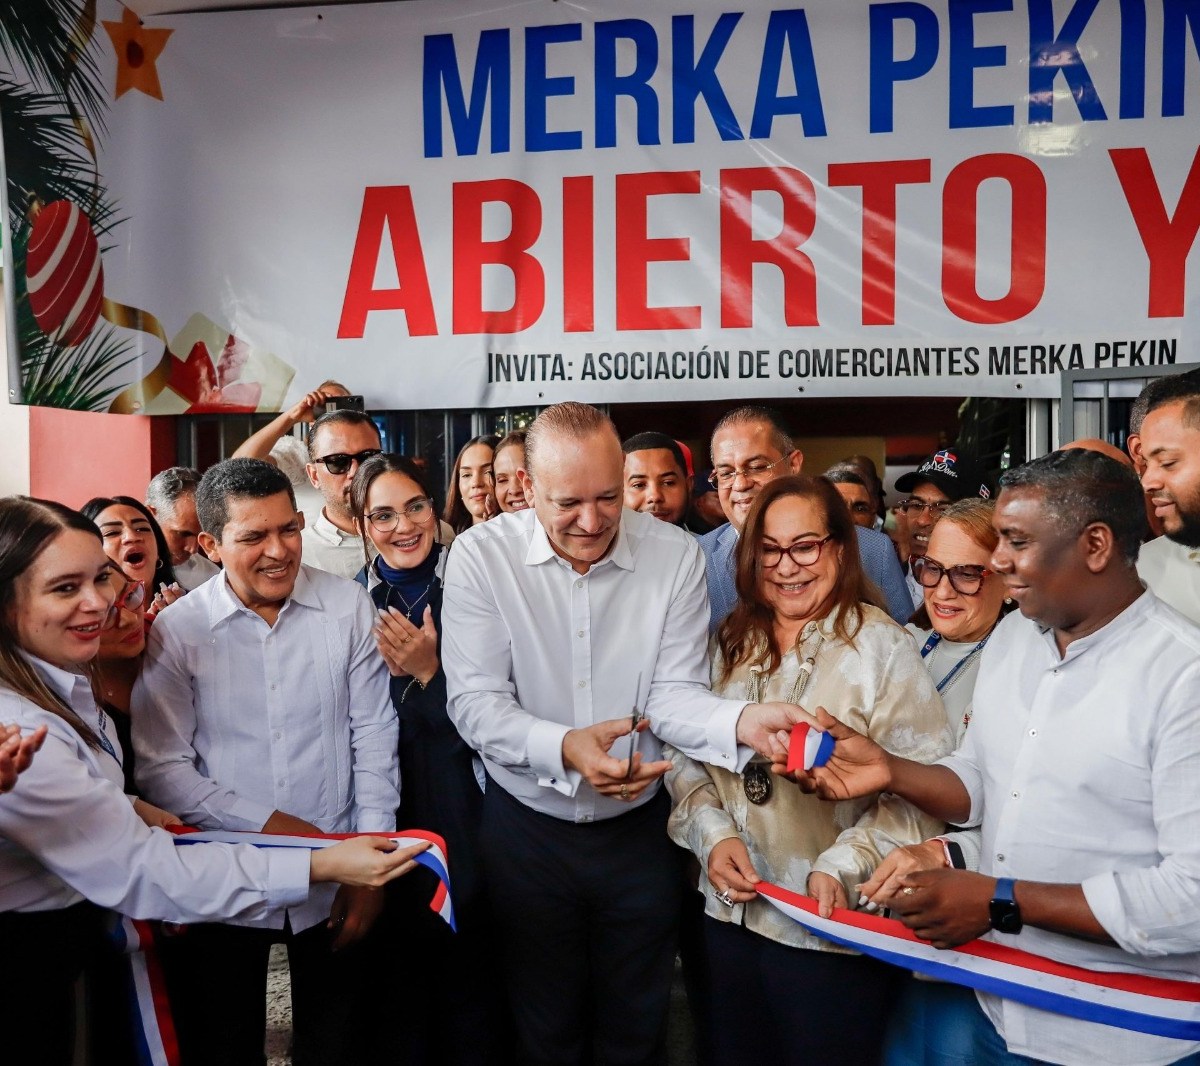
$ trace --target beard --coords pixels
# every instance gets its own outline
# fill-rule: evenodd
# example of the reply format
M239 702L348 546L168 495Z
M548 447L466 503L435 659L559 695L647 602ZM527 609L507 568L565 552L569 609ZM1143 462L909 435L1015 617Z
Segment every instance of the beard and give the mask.
M1180 508L1179 513L1180 525L1177 530L1165 533L1169 539L1190 549L1200 548L1200 514L1192 513L1186 513Z

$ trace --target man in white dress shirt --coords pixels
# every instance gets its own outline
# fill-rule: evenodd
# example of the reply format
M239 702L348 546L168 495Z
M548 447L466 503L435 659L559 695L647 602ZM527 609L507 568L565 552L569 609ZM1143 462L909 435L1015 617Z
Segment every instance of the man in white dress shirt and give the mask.
M195 491L201 477L199 471L188 467L177 466L161 471L151 480L147 489L146 503L161 527L171 554L171 560L178 583L186 591L191 591L219 572L219 568L209 560L199 546L200 527L195 504Z
M388 672L371 635L376 613L364 588L301 563L300 519L286 474L259 459L232 459L210 468L196 489L202 546L224 565L224 574L171 605L156 618L132 704L138 782L146 796L200 828L285 833L393 831L399 802L398 725L389 693ZM185 1059L206 1064L262 1063L267 954L272 941L287 942L292 978L295 1062L356 1063L362 1060L352 1035L361 1031L355 950L343 950L363 935L382 905L375 890L340 888L335 892L312 892L306 905L275 912L258 926L194 925L173 945L168 960Z
M309 460L307 472L312 484L323 495L324 505L313 522L305 526L302 535L306 564L352 580L364 564L363 540L355 525L349 502L350 485L361 461L382 451L381 436L373 420L365 413L352 410L334 410L323 415L314 422L309 439Z
M444 593L442 650L451 717L468 743L480 753L488 776L481 850L503 952L502 969L517 1023L521 1062L559 1065L661 1062L680 902L681 855L665 835L668 798L659 781L671 764L663 759L660 739L714 764L740 770L755 749L768 750L771 728L788 728L803 712L783 704L755 705L720 699L710 693L704 563L694 538L676 526L623 508L623 454L608 416L584 404L564 403L546 409L529 429L524 483L531 510L499 516L460 535L448 559ZM650 725L631 739L631 714L635 709Z
M1005 474L994 520L1000 539L991 561L1021 609L999 624L981 660L970 727L958 752L929 767L890 756L866 739L820 714L839 742L832 761L801 781L829 800L883 788L954 824L982 826L982 856L979 873L947 869L905 875L888 905L920 936L944 948L981 936L1085 969L1196 981L1200 973L1200 701L1200 630L1143 588L1135 570L1144 512L1135 473L1103 454L1061 450ZM1072 1018L980 993L964 1024L972 1027L980 1061L993 1066L1033 1062L1138 1066L1200 1062L1200 1044Z
M1140 428L1140 457L1145 466L1141 482L1166 534L1143 546L1138 563L1139 576L1155 594L1195 622L1200 623L1200 374L1193 373L1154 379L1143 393L1149 396L1148 409Z

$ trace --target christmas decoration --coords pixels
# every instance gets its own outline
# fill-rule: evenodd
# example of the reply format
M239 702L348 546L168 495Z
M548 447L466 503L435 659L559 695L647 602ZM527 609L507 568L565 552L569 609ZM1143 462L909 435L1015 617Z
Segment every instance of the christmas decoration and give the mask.
M34 218L26 252L27 288L30 308L39 327L67 347L77 345L91 332L99 316L103 297L103 271L99 246L88 218L76 205L66 200L58 200L39 210Z
M173 30L169 29L154 29L146 27L135 13L126 7L120 21L103 21L103 26L111 40L118 62L115 98L119 99L127 91L136 90L162 101L163 95L155 63Z

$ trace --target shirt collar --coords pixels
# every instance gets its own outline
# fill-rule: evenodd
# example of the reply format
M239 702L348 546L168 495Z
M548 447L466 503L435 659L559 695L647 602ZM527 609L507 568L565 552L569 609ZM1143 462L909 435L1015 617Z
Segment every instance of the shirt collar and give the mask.
M223 572L219 580L211 583L214 587L210 602L209 615L210 629L214 629L222 622L239 612L254 613L242 603L229 585L228 575ZM282 609L287 609L289 603L295 602L306 607L321 609L322 603L319 595L313 583L308 576L306 567L301 564L292 592L285 602Z
M615 541L604 558L591 566L589 570L609 563L628 571L634 570L634 561L628 528L628 512L623 507ZM533 515L531 536L525 559L526 565L539 565L553 559L562 559L555 551L541 522L537 519L535 510L530 508L528 513Z
M1097 630L1068 644L1065 653L1060 658L1052 627L1037 627L1052 652L1055 665L1061 665L1097 647L1101 647L1113 640L1123 644L1133 639L1128 630L1139 625L1154 600L1153 594L1143 588L1142 594L1109 622Z
M312 532L321 539L335 546L340 546L348 541L359 541L357 533L348 533L340 529L327 516L323 507L312 525Z
M91 689L89 680L83 675L63 669L26 652L22 652L34 668L51 688L67 703L74 709L78 710L82 693L90 697Z

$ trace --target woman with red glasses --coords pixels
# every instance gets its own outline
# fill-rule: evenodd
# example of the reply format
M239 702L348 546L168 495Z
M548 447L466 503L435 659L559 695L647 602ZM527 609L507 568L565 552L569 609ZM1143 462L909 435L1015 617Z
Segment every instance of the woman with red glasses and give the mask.
M708 1012L713 1062L751 1062L768 1049L771 1060L784 1063L877 1062L887 1018L903 975L900 971L817 938L757 896L754 884L763 879L817 898L822 914L857 901L857 889L890 843L920 841L943 827L900 799L882 794L842 804L824 803L755 759L740 774L696 762L668 747L673 768L665 778L674 803L668 830L675 841L693 851L705 872L699 886L706 898L704 940L712 986ZM865 579L850 511L833 485L824 478L786 475L764 485L750 510L737 547L735 578L739 602L715 635L713 689L724 697L824 707L841 719L853 721L890 750L927 763L948 752L952 742L941 703L908 635L879 607L880 593Z
M13 723L31 737L45 729L43 748L0 803L0 937L7 961L0 968L0 1000L13 1023L5 1034L5 1062L64 1066L73 1060L75 982L101 936L105 907L134 918L193 922L252 917L305 900L310 882L330 881L377 887L411 870L419 847L398 849L378 838L359 838L314 852L201 843L180 849L162 829L148 827L134 811L124 791L118 740L110 716L97 704L89 675L118 593L97 527L79 513L51 502L11 497L0 500L0 722ZM101 1054L87 1061L119 1061Z

